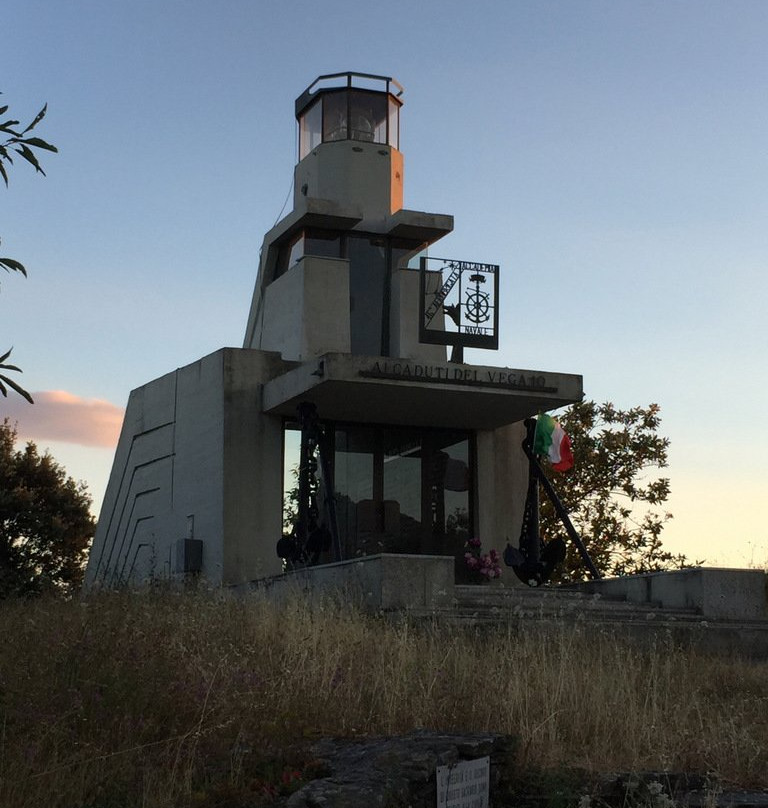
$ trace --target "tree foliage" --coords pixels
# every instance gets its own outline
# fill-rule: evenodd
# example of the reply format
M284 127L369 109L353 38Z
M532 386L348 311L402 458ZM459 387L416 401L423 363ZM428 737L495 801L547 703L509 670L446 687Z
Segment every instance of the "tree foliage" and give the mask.
M56 147L36 136L30 134L45 117L47 110L46 104L28 125L20 129L20 121L9 117L0 122L0 147L0 176L7 187L9 182L8 167L14 164L14 157L20 157L35 168L35 172L45 175L37 154L39 150L57 152ZM32 403L30 394L5 374L0 374L0 393L7 398L9 387ZM27 274L25 266L17 260L7 257L0 257L0 266L7 272L18 272L23 275ZM5 371L22 372L16 365L3 364L12 351L8 350L0 359L0 370ZM8 115L8 105L1 105L0 116Z
M9 371L22 372L18 366L6 362L12 351L10 348L6 353L0 356L0 371L4 371L0 375L0 393L7 398L7 388L10 387L29 401L29 403L34 403L31 395L16 382L5 374Z
M672 515L663 508L670 494L669 479L658 473L667 466L668 438L659 435L660 409L657 404L620 410L610 403L597 404L593 401L585 401L569 407L558 419L571 440L575 462L573 468L563 473L555 472L545 464L545 471L580 534L597 569L603 574L615 576L684 566L686 558L664 550L661 539L662 528ZM575 547L569 542L549 500L542 498L540 528L546 541L561 535L568 547L566 559L558 573L560 581L579 580L588 577Z
M30 442L21 450L15 450L16 431L6 418L0 426L0 597L15 595L27 596L50 591L68 594L76 592L81 585L88 546L94 533L95 523L90 513L91 499L83 483L76 483L47 452L41 455L34 443Z

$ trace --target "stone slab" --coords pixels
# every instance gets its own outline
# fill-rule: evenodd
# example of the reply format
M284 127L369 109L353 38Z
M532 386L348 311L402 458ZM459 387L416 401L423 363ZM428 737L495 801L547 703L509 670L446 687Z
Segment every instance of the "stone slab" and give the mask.
M540 411L553 409L582 399L583 381L580 375L485 366L467 366L448 362L428 363L405 359L337 354L327 354L314 361L306 362L264 385L263 405L266 412L289 416L293 415L299 402L308 401L315 403L321 418L343 421L358 421L362 411L369 422L469 429L493 429L520 421Z
M338 594L368 611L431 610L449 608L453 601L454 560L452 556L409 555L404 554L381 554L308 568L272 578L259 584L272 592L298 588L315 597Z
M608 599L625 599L629 602L654 604L666 609L693 609L704 618L727 620L759 620L768 619L768 604L766 574L760 570L719 568L706 568L702 567L637 575L586 582L577 586L579 590L601 595Z

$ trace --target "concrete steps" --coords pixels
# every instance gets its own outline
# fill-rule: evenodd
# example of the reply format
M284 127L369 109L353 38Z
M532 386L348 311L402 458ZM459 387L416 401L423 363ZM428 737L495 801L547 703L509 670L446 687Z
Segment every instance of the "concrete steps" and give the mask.
M503 585L494 582L487 585L455 585L452 604L432 612L433 616L459 627L485 629L512 627L523 632L537 631L543 624L580 625L590 630L614 633L644 641L654 641L662 638L677 645L699 647L703 652L768 659L768 620L732 620L707 618L694 608L667 608L651 603L636 603L575 590L546 587L538 589Z
M536 588L509 586L494 583L487 585L455 585L453 610L462 617L517 618L569 618L586 617L611 621L647 621L659 619L685 621L701 621L702 617L693 609L662 609L659 605L631 603L620 599L607 599L601 596L573 590L553 587Z

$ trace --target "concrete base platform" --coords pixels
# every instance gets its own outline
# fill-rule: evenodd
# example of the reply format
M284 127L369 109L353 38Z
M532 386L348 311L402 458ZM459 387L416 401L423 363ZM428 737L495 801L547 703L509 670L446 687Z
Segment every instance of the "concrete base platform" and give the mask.
M452 608L454 597L454 560L452 556L410 555L404 554L379 554L341 562L302 569L256 582L256 586L278 596L286 592L299 590L311 597L338 596L371 612L416 611L425 613Z
M768 599L767 595L768 577L762 570L719 568L691 568L679 570L659 572L587 582L574 586L574 590L599 595L609 600L625 600L631 603L653 605L665 609L692 609L705 618L733 620L768 620Z

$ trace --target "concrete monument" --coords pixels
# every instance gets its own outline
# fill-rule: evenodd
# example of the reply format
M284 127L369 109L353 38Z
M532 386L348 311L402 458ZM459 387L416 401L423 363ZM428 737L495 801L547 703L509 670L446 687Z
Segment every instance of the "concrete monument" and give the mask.
M394 79L352 72L320 77L296 101L300 149L294 177L293 210L266 234L242 348L223 348L131 392L86 574L87 585L114 586L196 574L215 584L238 584L281 573L286 562L275 550L283 532L284 470L302 425L299 412L311 413L324 456L299 495L315 498L311 521L290 539L295 543L321 527L332 540L316 548L312 562L326 563L382 553L460 556L466 538L478 535L491 547L518 537L528 482L528 462L521 449L524 418L580 400L583 380L578 375L463 363L463 347L496 347L502 306L498 296L498 266L477 261L435 259L430 247L453 228L452 216L404 209L404 161L399 139L403 89ZM314 452L304 422L303 461Z

